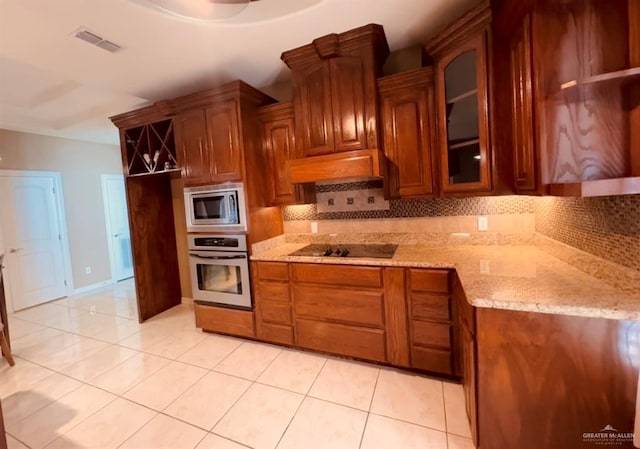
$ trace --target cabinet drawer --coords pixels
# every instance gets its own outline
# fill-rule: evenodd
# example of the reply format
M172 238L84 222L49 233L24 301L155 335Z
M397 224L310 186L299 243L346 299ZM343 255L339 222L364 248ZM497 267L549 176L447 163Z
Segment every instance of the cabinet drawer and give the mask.
M314 318L380 327L384 327L383 306L383 292L360 290L349 290L325 287L295 285L293 289L293 293L296 315Z
M262 280L273 280L286 281L289 279L288 270L288 263L270 262L258 262L258 278Z
M294 334L293 327L290 326L268 323L261 323L259 327L259 338L269 342L285 344L290 345L294 345Z
M306 320L296 320L296 330L297 342L299 346L326 352L376 361L386 361L384 332L382 330L362 328L338 324Z
M292 270L293 280L297 282L302 282L326 284L354 287L382 287L382 269L375 267L359 267L342 265L302 264L292 264Z
M439 347L449 349L451 348L451 325L438 323L418 321L414 320L412 322L412 343L415 345L424 345L434 347Z
M266 301L261 300L259 305L260 309L260 314L263 321L275 323L291 325L292 323L290 304L286 303L282 303Z
M260 300L276 301L290 303L289 283L279 282L262 281L257 284L258 291L257 294Z
M416 319L431 320L447 321L451 319L451 300L449 296L445 295L425 293L411 293L411 310L412 318Z
M452 355L450 351L417 347L411 347L411 363L413 368L439 373L448 374L453 374Z
M245 311L195 304L196 327L201 328L206 331L217 332L234 335L251 337L255 337L254 322L254 311Z
M410 287L412 291L420 291L440 293L449 293L449 270L436 270L414 269L410 269Z

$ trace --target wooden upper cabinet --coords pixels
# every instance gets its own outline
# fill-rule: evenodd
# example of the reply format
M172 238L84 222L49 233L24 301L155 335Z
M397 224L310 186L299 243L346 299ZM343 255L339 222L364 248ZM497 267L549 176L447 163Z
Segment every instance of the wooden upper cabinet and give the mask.
M307 203L314 202L312 185L306 186L292 184L287 167L287 161L297 158L297 151L294 122L293 107L290 101L266 106L259 109L258 113L262 126L262 145L267 165L266 174L268 178L268 202L272 205L280 205L293 204L301 202Z
M210 163L211 181L215 182L238 181L242 180L242 152L240 147L239 138L238 110L236 101L226 101L206 109L207 133L211 156Z
M185 113L174 117L174 129L178 150L179 163L183 168L183 173L185 185L195 185L209 182L211 178L210 165L210 153L207 145L206 126L206 119L204 110L197 110Z
M384 61L388 55L389 51L382 26L373 24L338 34L331 34L314 40L311 44L282 53L281 59L292 69L296 131L296 138L300 146L300 157L312 156L363 149L377 149L379 145L377 128L378 108L376 92L376 77L381 74Z
M455 48L436 63L439 140L440 138L441 186L443 193L455 192L484 191L491 191L490 172L489 138L486 63L486 39L482 32L466 43Z
M305 156L325 154L333 152L333 118L331 100L331 87L329 69L325 64L319 64L303 71L294 81L295 98L296 124L297 137L302 144L303 151Z
M433 158L432 153L435 148L435 113L433 75L433 69L429 67L378 79L384 149L386 155L392 164L390 183L391 196L410 197L430 196L434 194Z
M492 155L490 149L489 120L489 89L487 41L491 14L488 2L484 2L450 25L447 30L426 45L427 52L435 59L436 99L440 170L440 184L443 193L486 193L492 190Z
M348 151L368 148L365 126L365 69L362 59L358 57L336 57L328 61L331 87L331 102L333 113L334 143L336 151Z
M514 163L514 180L517 193L535 193L539 187L539 167L535 142L535 126L534 105L531 27L531 16L527 14L509 42L510 87L511 91L512 143Z

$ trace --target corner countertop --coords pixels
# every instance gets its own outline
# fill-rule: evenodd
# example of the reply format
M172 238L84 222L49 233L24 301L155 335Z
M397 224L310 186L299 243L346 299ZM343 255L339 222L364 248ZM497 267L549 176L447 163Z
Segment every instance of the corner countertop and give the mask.
M640 296L613 286L552 255L535 245L457 245L435 246L416 243L400 244L392 259L346 258L288 256L293 252L303 247L308 243L288 243L283 238L274 245L266 245L263 250L254 251L251 259L255 261L266 261L428 268L456 269L468 301L474 306L479 307L611 319L640 321ZM633 283L640 282L640 275L627 281ZM630 291L636 291L637 283Z

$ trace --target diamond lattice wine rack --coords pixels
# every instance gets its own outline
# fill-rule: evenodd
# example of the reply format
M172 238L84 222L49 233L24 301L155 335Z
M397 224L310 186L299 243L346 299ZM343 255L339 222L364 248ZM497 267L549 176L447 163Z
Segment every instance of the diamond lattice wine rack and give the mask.
M128 176L140 176L179 171L180 169L177 164L172 119L168 119L128 129L124 133L126 147Z

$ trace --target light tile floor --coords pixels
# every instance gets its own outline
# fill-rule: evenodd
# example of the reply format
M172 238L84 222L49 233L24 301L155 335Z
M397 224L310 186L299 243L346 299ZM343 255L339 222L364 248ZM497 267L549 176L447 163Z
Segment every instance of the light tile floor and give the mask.
M9 449L39 448L240 449L473 449L460 385L397 370L201 332L195 328L192 306L182 304L144 323L137 324L134 285L129 281L91 293L67 298L12 314L9 320L16 365L10 368L3 359L0 363L0 395L4 411Z

